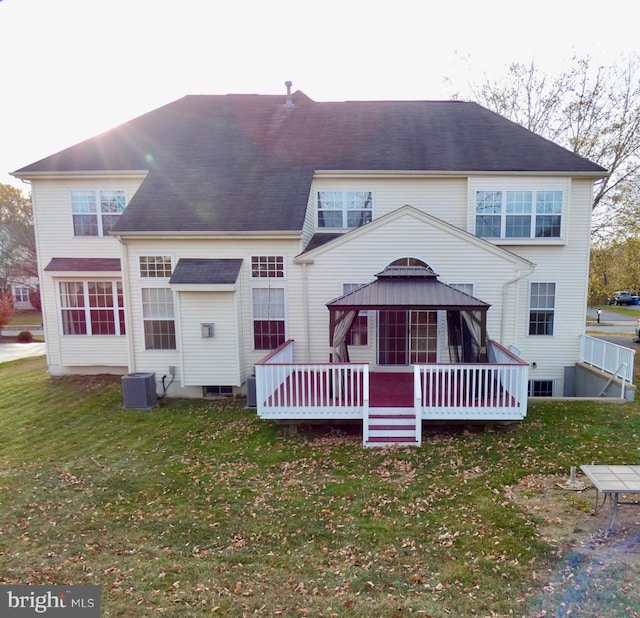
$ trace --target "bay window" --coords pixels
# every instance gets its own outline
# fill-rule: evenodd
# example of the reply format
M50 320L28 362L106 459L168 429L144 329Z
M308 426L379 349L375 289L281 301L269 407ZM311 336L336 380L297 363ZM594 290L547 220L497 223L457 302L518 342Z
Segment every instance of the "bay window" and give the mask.
M63 335L125 335L125 329L124 306L121 281L99 281L59 281L60 304Z

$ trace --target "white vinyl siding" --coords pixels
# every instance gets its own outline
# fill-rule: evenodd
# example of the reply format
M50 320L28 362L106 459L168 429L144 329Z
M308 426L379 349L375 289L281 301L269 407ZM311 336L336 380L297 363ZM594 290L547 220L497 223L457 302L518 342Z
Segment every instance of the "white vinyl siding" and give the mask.
M186 292L182 291L177 294L179 304L183 382L185 386L225 385L230 386L240 386L243 380L241 373L241 351L239 345L239 321L237 301L237 292ZM201 325L204 322L214 324L214 337L202 338Z
M393 262L409 256L427 263L439 276L440 282L473 280L475 296L493 305L488 314L489 335L500 340L502 326L503 294L503 282L514 279L517 271L510 254L497 250L487 243L443 225L437 226L406 210L405 214L387 219L378 226L374 224L351 233L351 240L336 244L313 256L313 264L308 266L309 322L312 326L310 345L312 358L321 360L325 359L329 334L329 316L325 304L340 293L335 281L348 275L351 281L373 282L376 274ZM376 343L371 339L367 348L352 347L349 353L352 361L376 364ZM370 311L369 335L377 333L376 312ZM446 329L440 328L442 338ZM443 339L440 346L444 355ZM518 261L519 268L525 267ZM526 313L526 302L523 308Z
M66 273L51 273L43 270L54 257L102 258L120 258L121 246L115 237L74 236L70 194L71 190L85 190L94 188L124 190L127 196L135 194L145 175L124 177L53 180L33 180L31 187L43 314L44 337L47 343L47 360L50 372L54 375L62 375L73 371L72 367L82 367L85 373L110 371L125 372L128 364L127 337L106 337L101 340L101 345L97 347L91 337L63 337L60 320L59 295L57 283ZM96 272L72 273L78 278L96 277ZM99 276L117 276L121 273L111 273L105 275L100 272Z
M314 180L312 184L309 209L313 212L317 232L337 231L317 227L317 191L341 190L346 191L357 185L361 187L366 184L366 188L373 193L374 201L371 218L374 220L392 212L405 205L409 205L446 221L463 229L466 227L467 182L465 178L402 177L396 178L367 178L366 181L359 179L340 178L336 177L332 178L319 175Z

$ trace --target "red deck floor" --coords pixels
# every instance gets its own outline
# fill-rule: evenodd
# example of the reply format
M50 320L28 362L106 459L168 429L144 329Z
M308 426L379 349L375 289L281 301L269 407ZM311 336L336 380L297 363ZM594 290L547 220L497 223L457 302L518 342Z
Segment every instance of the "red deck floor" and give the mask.
M306 371L293 373L286 381L268 400L268 405L325 406L333 406L348 405L343 398L333 396L331 388L327 388L326 375L319 376ZM370 372L370 381L369 406L376 408L410 408L414 406L413 373L405 372ZM461 391L452 398L459 401L458 405L475 407L486 405L486 401L474 400L466 400ZM501 398L500 405L516 406L517 402L512 397L508 396ZM493 405L498 405L498 393L494 394L495 401ZM351 389L345 389L346 393Z

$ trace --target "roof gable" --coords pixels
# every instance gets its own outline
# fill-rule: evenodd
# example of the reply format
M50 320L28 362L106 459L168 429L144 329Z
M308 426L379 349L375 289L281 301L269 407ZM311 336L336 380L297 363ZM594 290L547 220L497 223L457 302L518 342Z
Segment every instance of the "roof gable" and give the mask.
M528 260L510 251L481 238L409 205L405 205L360 227L339 235L317 234L307 246L313 248L306 250L294 259L299 263L313 263L314 259L326 251L330 251L341 244L350 242L354 239L382 228L392 222L404 217L411 217L426 224L437 228L446 234L450 234L514 264L518 268L531 269L536 266ZM323 238L315 238L319 236Z

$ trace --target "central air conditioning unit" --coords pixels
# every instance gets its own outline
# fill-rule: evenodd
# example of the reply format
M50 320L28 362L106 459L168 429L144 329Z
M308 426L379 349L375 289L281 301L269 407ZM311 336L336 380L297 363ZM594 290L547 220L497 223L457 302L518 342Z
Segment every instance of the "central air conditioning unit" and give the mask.
M131 373L122 377L123 402L126 409L150 409L157 405L158 397L157 399L155 373Z

